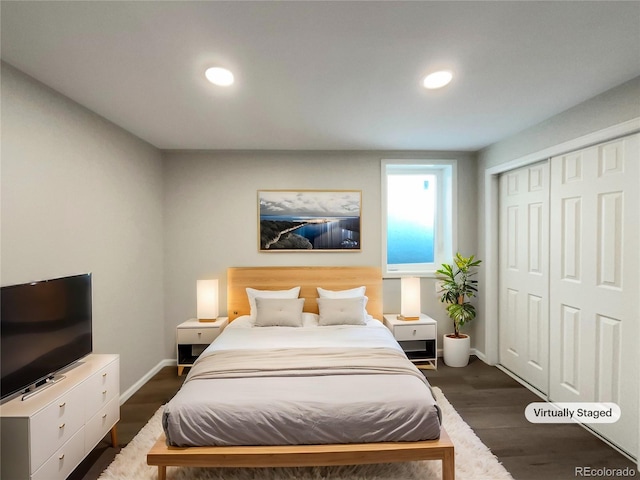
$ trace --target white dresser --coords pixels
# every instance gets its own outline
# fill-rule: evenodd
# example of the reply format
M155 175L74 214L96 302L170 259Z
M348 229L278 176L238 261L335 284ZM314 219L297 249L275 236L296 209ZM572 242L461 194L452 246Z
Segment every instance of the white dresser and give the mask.
M48 480L65 479L111 430L111 443L116 443L116 424L120 419L119 398L119 356L110 354L92 354L81 360L71 368L63 372L64 379L23 401L20 396L0 405L1 429L1 478L8 480Z

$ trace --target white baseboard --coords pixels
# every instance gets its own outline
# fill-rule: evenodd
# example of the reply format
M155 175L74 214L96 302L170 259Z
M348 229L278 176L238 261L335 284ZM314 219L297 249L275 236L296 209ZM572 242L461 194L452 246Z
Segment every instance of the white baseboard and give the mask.
M176 366L177 364L176 359L166 359L161 361L141 378L128 389L120 395L120 405L122 405L146 383L156 374L163 368L169 366Z
M475 348L471 348L470 350L470 354L476 356L485 363L490 364L488 363L486 355ZM441 348L437 349L437 356L439 357L443 357L443 350L444 349Z
M471 350L471 354L474 355L482 361L487 364L489 364L489 363L486 356L483 352L481 352L475 348L472 348Z

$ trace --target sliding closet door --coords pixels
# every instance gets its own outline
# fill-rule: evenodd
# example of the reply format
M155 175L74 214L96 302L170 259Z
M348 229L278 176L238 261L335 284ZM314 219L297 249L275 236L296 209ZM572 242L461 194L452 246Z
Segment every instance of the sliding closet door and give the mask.
M592 424L592 428L628 452L635 454L638 450L638 370L640 363L636 340L640 332L640 303L638 299L640 234L636 214L640 207L639 188L640 143L638 134L551 159L551 187L550 341L550 400L572 402L584 401L615 402L622 408L622 418L616 424Z
M548 161L505 173L500 178L500 259L499 332L500 364L543 393L548 393L548 304L549 284L548 258L549 192L549 170Z

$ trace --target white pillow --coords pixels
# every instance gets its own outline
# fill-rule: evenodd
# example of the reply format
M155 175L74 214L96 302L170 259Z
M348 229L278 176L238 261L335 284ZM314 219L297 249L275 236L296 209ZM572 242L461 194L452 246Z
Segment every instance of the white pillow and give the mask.
M317 286L317 291L320 298L347 298L360 297L365 295L366 287L362 286L351 289L335 291L331 290L327 290Z
M366 310L366 305L368 301L368 297L365 296L366 287L364 286L354 288L345 290L332 291L334 290L327 290L317 286L317 291L320 298L349 298L360 297L364 296L365 299L364 308L364 312L365 318L369 316L368 312Z
M293 299L271 298L256 297L256 313L255 326L259 327L274 326L300 327L303 326L302 312L305 298Z
M250 316L256 319L256 303L255 301L256 297L269 298L298 298L300 289L299 285L298 287L294 287L288 290L259 290L251 288L246 288L247 293L250 306Z
M366 297L360 296L361 297L341 298L318 298L317 301L319 309L319 326L338 325L366 325L366 316L365 311Z

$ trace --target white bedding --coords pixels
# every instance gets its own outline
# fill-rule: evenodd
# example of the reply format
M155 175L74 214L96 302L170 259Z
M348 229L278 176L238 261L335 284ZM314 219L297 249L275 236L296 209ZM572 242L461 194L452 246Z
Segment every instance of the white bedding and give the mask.
M389 331L378 320L369 320L366 325L314 326L314 318L306 317L306 327L254 327L251 319L241 318L231 323L200 357L204 359L211 355L209 362L215 364L216 356L227 358L230 365L259 364L261 355L266 359L276 356L282 363L282 349L291 349L292 355L290 359L291 371L271 376L268 372L249 379L243 372L242 378L206 378L200 374L194 379L191 374L198 369L199 359L179 392L166 406L163 423L169 444L179 446L216 445L271 445L403 441L415 441L439 438L440 414L427 383L422 375L409 371L416 368L408 361L396 373L387 372L390 360L381 360L379 368L365 371L349 368L354 359L332 372L336 359L316 368L311 357L303 362L300 353L302 348L311 355L337 350L360 352L362 357L375 358L378 351L394 357L405 355ZM233 361L235 353L242 356Z
M400 347L388 330L381 322L372 318L367 321L366 327L355 325L317 326L317 315L306 312L303 316L303 327L255 327L250 316L239 317L228 325L221 336L203 352L203 356L212 351L250 348L255 349L341 347L348 348L365 346L393 348L402 351Z

